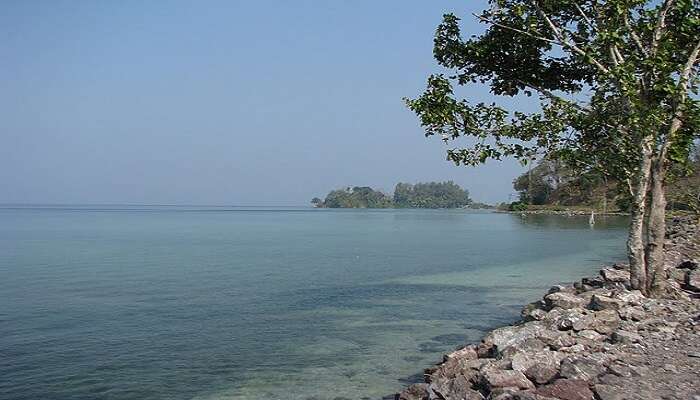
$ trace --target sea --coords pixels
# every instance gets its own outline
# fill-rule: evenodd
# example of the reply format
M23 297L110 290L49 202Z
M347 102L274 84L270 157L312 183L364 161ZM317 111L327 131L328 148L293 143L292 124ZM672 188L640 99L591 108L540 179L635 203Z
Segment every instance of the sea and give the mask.
M233 207L92 205L30 206L0 205L0 399L201 399L267 399L306 400L381 399L422 378L422 370L441 360L442 354L479 339L490 329L517 321L522 305L540 298L548 287L595 273L602 265L624 259L625 217L598 217L593 227L586 216L524 215L463 210L369 209L315 209L307 207Z

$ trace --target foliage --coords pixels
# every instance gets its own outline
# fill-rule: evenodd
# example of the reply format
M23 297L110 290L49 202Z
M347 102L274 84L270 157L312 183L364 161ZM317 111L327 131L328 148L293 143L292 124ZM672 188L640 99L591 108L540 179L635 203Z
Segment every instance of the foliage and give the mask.
M525 211L528 209L527 204L520 202L513 202L508 206L508 210L511 211L519 212L520 211Z
M408 107L418 115L427 136L437 135L446 142L462 138L470 139L466 146L448 149L447 158L458 165L475 165L512 156L527 164L540 157L561 161L583 173L595 172L623 184L631 199L631 218L628 245L632 287L646 293L661 293L665 282L663 254L667 178L678 164L687 163L691 146L700 131L700 113L698 67L700 56L700 0L489 0L491 8L475 16L488 26L483 34L466 39L460 34L459 17L446 13L434 37L434 57L450 73L429 76L426 91L419 98L406 100ZM496 96L538 95L540 111L508 110L495 104L475 103L459 97L454 87L485 83Z
M429 76L427 90L419 98L406 100L408 106L419 116L428 136L437 135L447 142L462 137L473 137L473 146L448 149L448 159L458 164L474 165L509 156L528 162L545 153L552 159L566 159L572 165L586 170L597 169L624 182L632 179L639 160L639 141L649 134L666 134L661 127L670 123L679 106L685 110L684 127L671 138L673 159L682 159L693 136L697 134L698 102L687 95L678 102L677 95L687 85L698 86L695 79L678 80L696 49L700 32L700 13L697 1L677 1L666 11L665 24L675 28L666 31L663 39L654 40L658 14L664 10L654 1L635 0L595 1L573 1L491 0L492 7L477 17L489 26L484 34L466 40L460 35L459 18L451 14L446 14L436 33L434 54L440 65L454 72L448 76L441 74ZM530 113L506 110L496 104L475 103L457 97L453 88L478 82L487 84L495 95L510 96L539 94L542 111ZM651 43L646 48L639 41Z
M376 191L369 187L354 187L338 190L334 190L329 193L323 203L324 207L331 208L387 208L392 207L392 201L390 197L381 192Z
M316 207L339 208L454 208L465 207L471 203L468 191L463 189L453 182L435 182L411 184L405 183L397 183L393 197L367 187L356 187L330 191L324 202L315 197L312 202Z
M406 183L398 183L395 188L393 197L395 206L402 208L457 208L464 207L470 204L469 192L463 189L458 185L451 181L441 182L418 183L414 185Z

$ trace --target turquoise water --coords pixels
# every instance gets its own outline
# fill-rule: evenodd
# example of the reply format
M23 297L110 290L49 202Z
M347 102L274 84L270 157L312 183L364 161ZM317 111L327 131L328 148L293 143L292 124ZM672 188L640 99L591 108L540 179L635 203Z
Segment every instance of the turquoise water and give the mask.
M421 370L439 360L441 354L466 341L476 341L489 328L515 320L523 303L540 298L543 289L555 283L572 281L623 255L624 219L601 217L593 230L585 217L528 216L448 210L318 210L301 208L149 207L103 206L99 207L1 208L0 218L0 399L292 399L380 398L419 378Z

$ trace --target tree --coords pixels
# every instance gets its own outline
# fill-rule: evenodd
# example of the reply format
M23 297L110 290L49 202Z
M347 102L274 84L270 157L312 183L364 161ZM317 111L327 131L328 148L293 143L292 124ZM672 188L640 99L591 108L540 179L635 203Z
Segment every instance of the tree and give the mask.
M418 183L414 185L406 183L398 183L395 188L393 200L396 207L407 208L459 208L469 205L471 202L468 191L463 189L458 185L451 181L441 182Z
M661 295L664 291L665 186L669 167L686 160L700 125L700 108L697 101L700 42L700 0L490 0L491 7L475 17L488 26L483 34L465 40L460 33L459 18L448 13L436 30L433 53L440 65L452 72L429 76L427 90L418 98L406 100L408 107L418 115L427 136L437 135L447 142L463 137L473 138L473 145L448 149L447 158L458 165L474 165L511 156L525 163L542 156L563 161L580 171L596 171L625 185L632 199L630 229L627 243L632 286L646 294ZM454 87L475 84L487 84L492 93L500 96L539 95L540 111L531 113L501 108L497 104L473 103L456 95Z
M323 207L324 203L320 198L316 197L314 197L311 201L311 202L315 207L319 208Z

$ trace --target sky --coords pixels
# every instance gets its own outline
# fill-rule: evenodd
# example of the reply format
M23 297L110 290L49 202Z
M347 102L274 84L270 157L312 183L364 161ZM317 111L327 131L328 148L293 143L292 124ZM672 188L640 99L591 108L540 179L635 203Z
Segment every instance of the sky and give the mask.
M475 34L485 29L470 14L485 7L486 1L407 1L403 0L303 1L66 1L5 1L0 16L0 204L104 204L303 205L337 187L370 186L390 193L397 182L452 180L469 190L475 200L494 203L510 199L513 179L523 170L515 161L491 162L478 168L457 167L445 160L446 145L437 138L425 138L416 116L406 109L401 98L420 95L428 74L441 71L432 57L432 35L444 12L453 12L464 18L464 34ZM493 100L486 87L472 87L465 93L474 101Z

